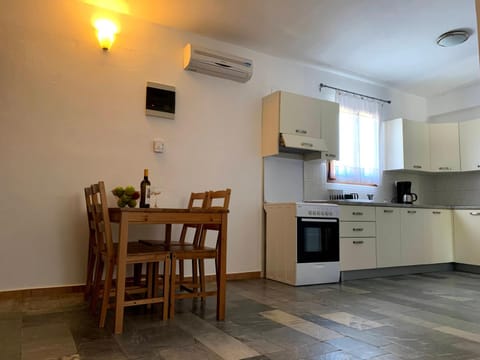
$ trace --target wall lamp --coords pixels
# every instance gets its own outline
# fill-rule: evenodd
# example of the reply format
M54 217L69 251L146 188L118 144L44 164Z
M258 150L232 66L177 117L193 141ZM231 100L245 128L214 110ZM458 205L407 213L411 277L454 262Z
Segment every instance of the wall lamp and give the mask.
M104 51L108 51L111 47L115 39L115 36L118 32L118 28L116 24L110 20L104 19L98 19L94 21L94 26L97 31L97 36L99 43L101 47Z

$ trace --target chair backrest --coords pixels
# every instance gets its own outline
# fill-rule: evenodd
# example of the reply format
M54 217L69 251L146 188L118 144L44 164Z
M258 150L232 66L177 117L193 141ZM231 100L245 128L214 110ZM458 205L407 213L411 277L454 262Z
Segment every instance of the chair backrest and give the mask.
M230 198L231 194L231 190L232 189L228 188L224 190L210 191L208 193L208 198L206 206L206 208L213 209L219 209L228 210L229 206Z
M208 204L208 192L202 192L196 193L192 192L190 196L190 197L188 205L188 209L199 209L206 208Z
M231 193L231 189L229 188L223 190L209 191L208 194L206 208L208 209L212 209L229 210L229 206ZM202 228L201 234L198 238L197 242L198 246L204 246L206 241L207 230L212 230L219 231L219 225L213 224L205 224ZM216 246L218 246L218 242L219 236L217 236L217 241Z
M109 216L105 187L103 180L98 183L91 186L93 209L93 216L97 237L97 241L100 251L106 251L109 257L114 257L114 252L111 227Z
M196 193L192 192L189 199L188 208L189 210L196 209L203 209L207 207L208 201L208 192L200 192ZM199 236L200 238L201 225L195 224L183 224L179 240L180 243L185 243L187 234L189 228L195 229L194 237L192 243L194 244L198 243Z

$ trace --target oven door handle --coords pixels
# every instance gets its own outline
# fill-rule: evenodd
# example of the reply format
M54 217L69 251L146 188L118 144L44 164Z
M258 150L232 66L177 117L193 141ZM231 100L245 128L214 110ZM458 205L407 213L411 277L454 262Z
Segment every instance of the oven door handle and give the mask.
M317 222L330 223L334 223L339 221L336 219L324 219L306 218L301 218L301 221L304 222Z

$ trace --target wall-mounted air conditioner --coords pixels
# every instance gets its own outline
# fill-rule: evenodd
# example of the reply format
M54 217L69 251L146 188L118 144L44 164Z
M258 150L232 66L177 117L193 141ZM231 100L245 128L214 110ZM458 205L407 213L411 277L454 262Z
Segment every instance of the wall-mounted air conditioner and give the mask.
M246 82L251 78L253 70L253 64L252 60L196 46L189 44L187 44L184 49L184 69L222 78L228 79L240 82Z

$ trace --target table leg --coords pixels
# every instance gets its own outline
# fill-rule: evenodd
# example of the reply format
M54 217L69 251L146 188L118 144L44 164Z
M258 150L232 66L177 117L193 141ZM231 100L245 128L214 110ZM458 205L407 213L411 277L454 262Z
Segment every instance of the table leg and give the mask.
M226 265L227 243L227 214L222 214L222 221L220 229L219 257L218 267L219 269L219 280L217 286L217 320L222 321L225 319L225 308L226 286Z
M172 224L165 224L165 243L168 245L170 245L171 241L171 236Z
M118 247L117 270L116 298L115 313L115 334L120 334L123 330L124 304L126 269L127 244L128 242L128 220L126 214L122 213L120 220L119 229L119 242Z

